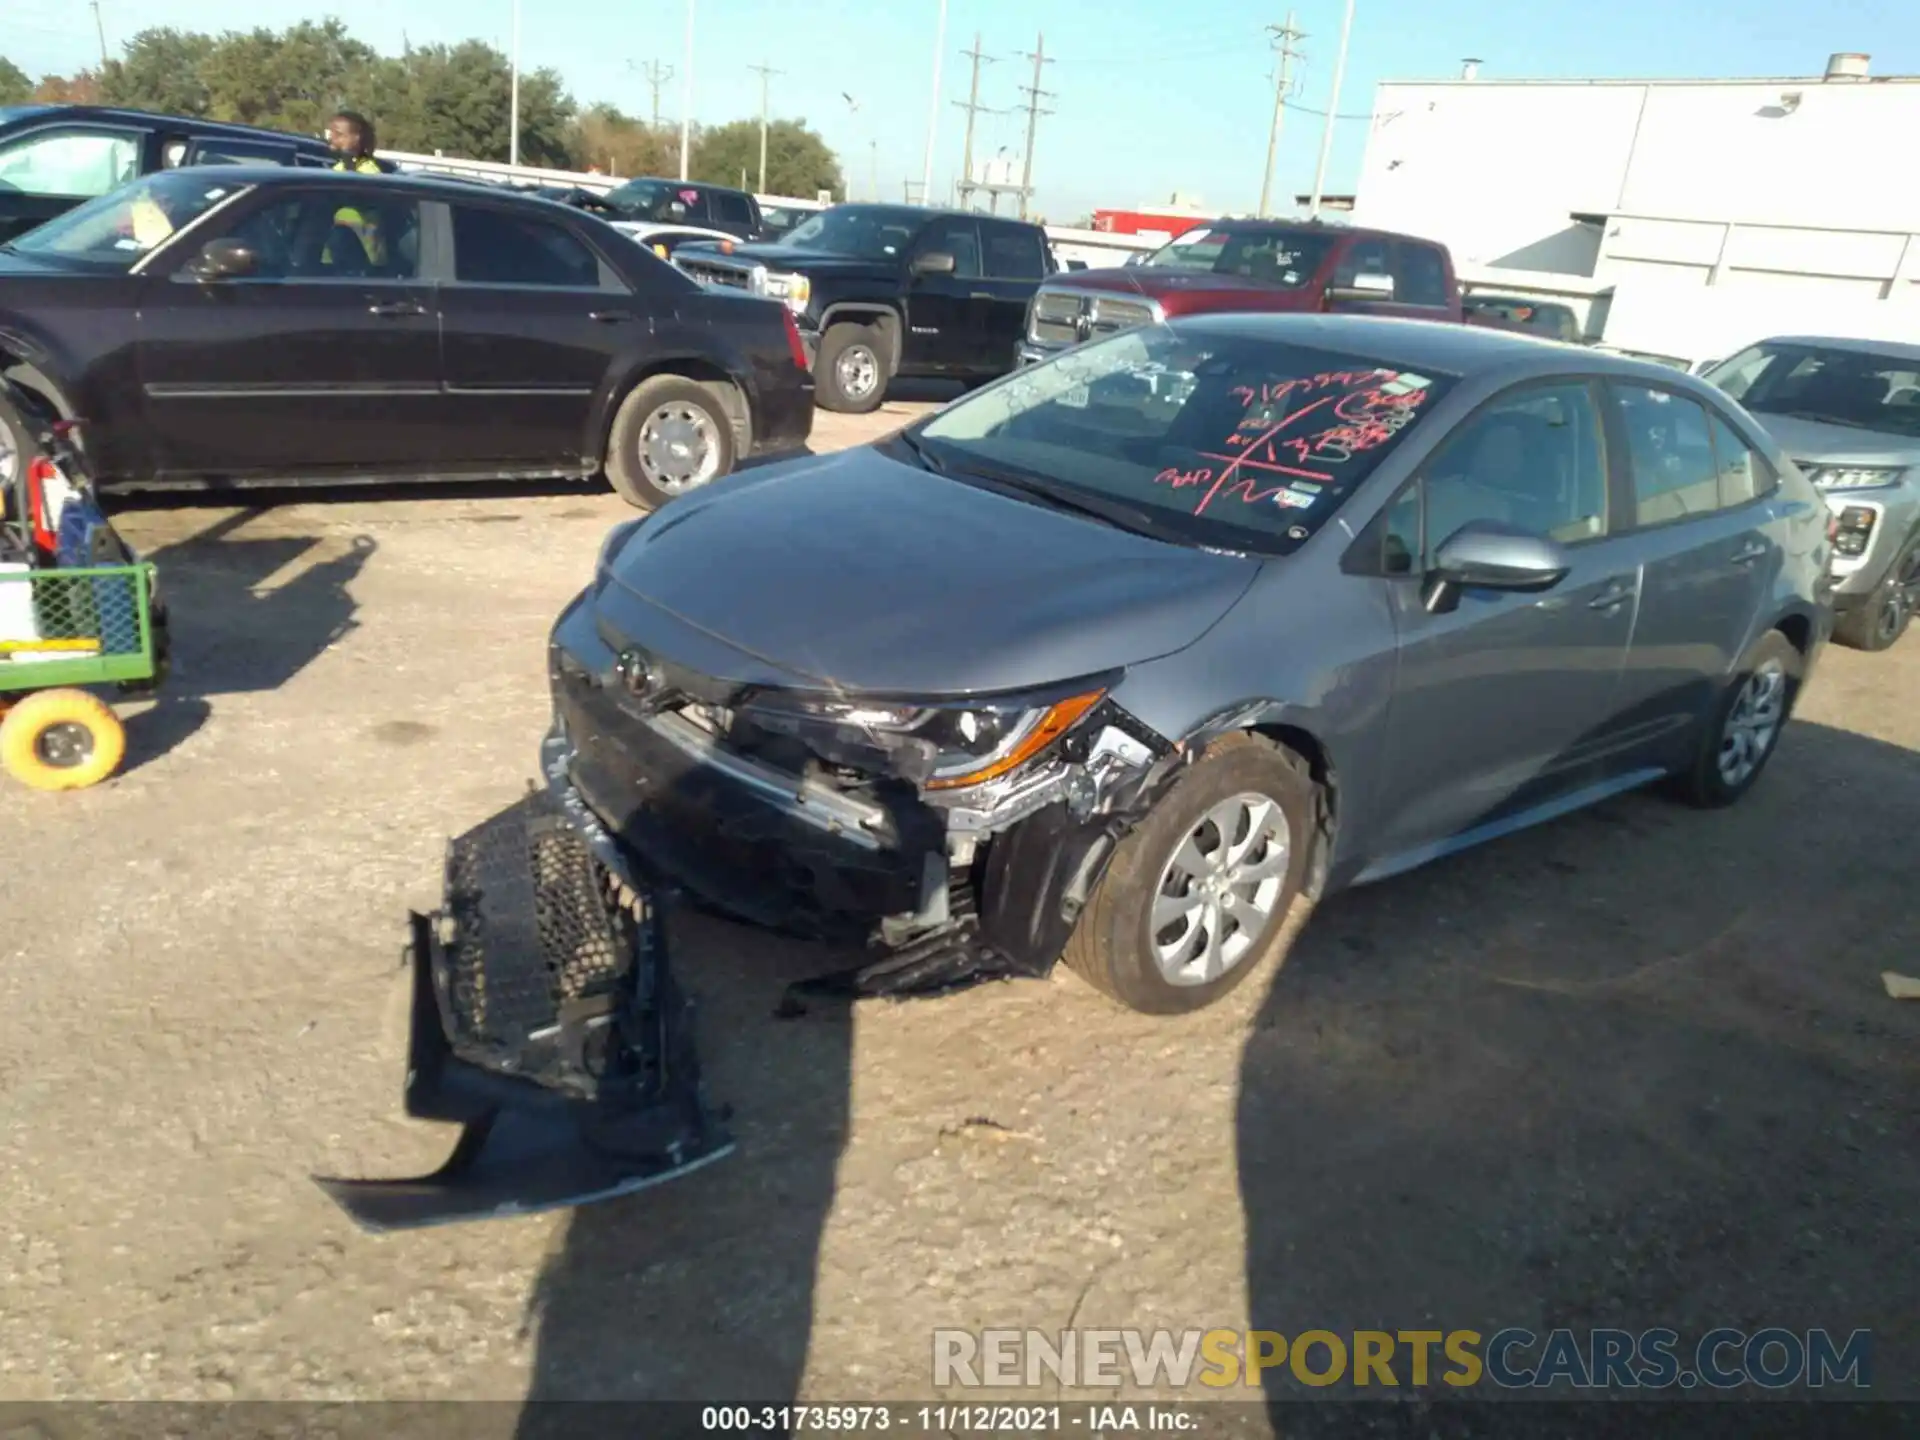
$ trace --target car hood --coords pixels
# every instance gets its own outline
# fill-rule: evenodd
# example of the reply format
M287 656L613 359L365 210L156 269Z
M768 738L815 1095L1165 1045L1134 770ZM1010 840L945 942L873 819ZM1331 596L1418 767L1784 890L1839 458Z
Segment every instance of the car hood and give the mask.
M1797 464L1823 466L1897 467L1920 465L1920 438L1804 419L1799 417L1753 411L1753 416Z
M845 256L771 242L749 242L734 245L730 253L719 258L731 258L762 265L773 271L797 271L813 275L825 273L891 272L898 266L895 261ZM686 254L711 253L706 246L684 246Z
M870 446L745 472L670 505L640 527L603 576L595 600L603 633L731 683L936 697L1036 688L1153 659L1189 646L1226 613L1260 571L1258 560L1170 545L923 471Z

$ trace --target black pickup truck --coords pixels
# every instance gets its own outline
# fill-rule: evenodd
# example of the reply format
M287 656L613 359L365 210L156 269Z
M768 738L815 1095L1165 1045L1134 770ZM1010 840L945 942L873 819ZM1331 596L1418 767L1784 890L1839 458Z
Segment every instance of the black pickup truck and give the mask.
M976 381L994 378L1014 369L1030 302L1040 284L1058 269L1043 229L1035 224L985 215L901 205L845 204L826 209L801 223L777 244L683 245L672 254L675 266L710 287L741 290L783 300L796 317L812 364L818 404L848 414L876 410L894 377L948 377Z
M136 110L84 105L29 105L0 108L0 241L4 241L139 176L183 165L216 164L331 166L335 159L324 140L205 119L160 115Z

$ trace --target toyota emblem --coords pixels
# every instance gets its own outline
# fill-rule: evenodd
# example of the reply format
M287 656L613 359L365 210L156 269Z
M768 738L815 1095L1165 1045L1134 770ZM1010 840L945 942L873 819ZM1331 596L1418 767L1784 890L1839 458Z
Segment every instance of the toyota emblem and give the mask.
M655 695L662 686L657 669L645 652L637 649L626 649L616 658L615 672L629 693L643 700Z

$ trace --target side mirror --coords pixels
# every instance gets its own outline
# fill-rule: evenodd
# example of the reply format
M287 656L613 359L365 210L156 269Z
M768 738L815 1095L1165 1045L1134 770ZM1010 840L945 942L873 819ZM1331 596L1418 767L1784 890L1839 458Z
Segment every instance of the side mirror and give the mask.
M196 279L208 283L239 278L256 273L259 259L253 250L242 242L231 239L214 239L205 245L188 268Z
M1571 568L1561 546L1546 537L1521 528L1490 521L1471 521L1445 540L1435 553L1433 567L1426 578L1423 600L1430 613L1446 613L1457 607L1460 590L1473 588L1532 594L1550 589L1563 580Z
M1396 287L1392 276L1381 273L1362 273L1354 276L1344 285L1336 284L1329 287L1325 294L1329 304L1353 303L1389 303L1393 301Z
M955 257L951 253L934 251L924 253L916 257L912 263L913 273L921 275L951 275L957 268Z

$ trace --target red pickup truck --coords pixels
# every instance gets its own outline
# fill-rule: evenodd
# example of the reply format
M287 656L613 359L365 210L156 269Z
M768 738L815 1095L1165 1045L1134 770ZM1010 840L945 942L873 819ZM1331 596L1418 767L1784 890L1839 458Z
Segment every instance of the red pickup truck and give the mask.
M1034 296L1017 359L1020 365L1033 363L1086 340L1185 314L1226 311L1363 313L1465 323L1461 290L1446 246L1416 237L1311 221L1223 220L1200 225L1127 266L1066 272L1049 277Z

